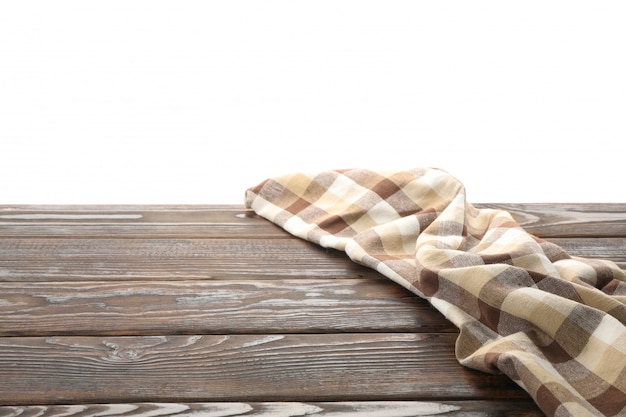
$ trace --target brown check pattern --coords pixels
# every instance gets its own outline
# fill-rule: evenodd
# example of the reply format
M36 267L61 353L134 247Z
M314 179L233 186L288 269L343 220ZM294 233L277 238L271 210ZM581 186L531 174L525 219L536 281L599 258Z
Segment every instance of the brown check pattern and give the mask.
M478 209L467 202L463 185L451 175L438 169L416 169L408 171L375 171L355 169L330 171L313 174L297 173L269 179L246 191L246 206L294 235L322 246L345 251L352 260L370 267L429 301L461 330L455 347L457 359L465 366L491 373L502 372L526 390L548 416L626 416L626 275L613 262L572 257L558 246L534 237L523 230L506 211L491 209Z

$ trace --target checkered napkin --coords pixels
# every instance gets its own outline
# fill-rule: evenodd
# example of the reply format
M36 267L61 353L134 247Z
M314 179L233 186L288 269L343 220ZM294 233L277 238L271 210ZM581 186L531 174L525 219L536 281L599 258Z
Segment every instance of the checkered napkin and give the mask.
M463 185L448 173L435 169L417 169L406 171L375 171L356 169L330 171L313 174L297 173L269 179L246 191L247 206L292 234L322 246L343 251L354 261L372 268L427 300L461 330L456 345L456 355L461 365L491 373L503 372L527 391L548 416L626 415L626 275L612 262L570 256L562 248L527 234L506 211L476 208L467 202Z

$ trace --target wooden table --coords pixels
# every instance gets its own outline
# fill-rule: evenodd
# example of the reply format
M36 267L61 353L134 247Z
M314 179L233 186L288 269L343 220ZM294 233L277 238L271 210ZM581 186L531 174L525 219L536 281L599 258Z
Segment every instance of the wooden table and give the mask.
M133 415L260 416L405 416L424 415L467 416L542 416L527 394L504 377L484 374L461 367L453 357L457 330L427 303L372 270L354 264L341 252L327 250L293 237L267 221L238 206L0 206L0 416L129 416ZM626 268L626 204L544 204L482 205L508 209L529 232L556 242L577 255L613 259Z

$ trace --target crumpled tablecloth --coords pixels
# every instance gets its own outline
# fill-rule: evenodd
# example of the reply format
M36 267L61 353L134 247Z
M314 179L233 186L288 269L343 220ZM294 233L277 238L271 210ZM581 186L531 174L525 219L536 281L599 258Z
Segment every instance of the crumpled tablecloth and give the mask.
M427 300L461 330L456 345L456 356L462 365L485 372L505 374L525 389L548 416L626 415L626 275L612 262L571 256L559 246L534 237L522 229L506 211L476 208L466 200L465 188L455 177L440 169L418 168L406 171L353 169L289 174L268 179L246 191L245 203L258 214L297 236L322 246L343 251L354 261L372 268Z

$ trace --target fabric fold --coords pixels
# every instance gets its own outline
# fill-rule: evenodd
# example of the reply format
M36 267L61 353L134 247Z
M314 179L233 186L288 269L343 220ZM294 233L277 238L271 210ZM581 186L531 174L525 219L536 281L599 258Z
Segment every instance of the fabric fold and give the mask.
M505 374L527 391L548 416L626 415L626 275L614 262L571 256L559 246L530 235L504 210L477 208L467 201L463 184L444 170L419 168L407 171L354 169L290 174L269 179L247 190L245 199L247 207L296 236L325 247L344 251L353 261L370 267L427 300L460 330L456 345L456 357L462 365L485 372Z

